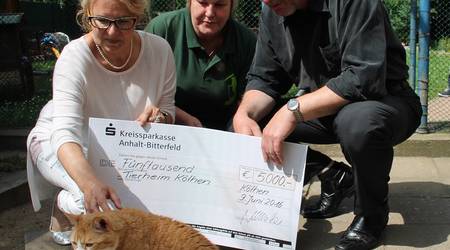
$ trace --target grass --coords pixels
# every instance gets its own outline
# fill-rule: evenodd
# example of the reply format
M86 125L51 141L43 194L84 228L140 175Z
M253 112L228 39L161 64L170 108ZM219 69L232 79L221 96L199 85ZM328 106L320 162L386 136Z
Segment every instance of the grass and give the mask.
M430 53L429 70L428 99L431 100L437 97L439 92L442 92L448 85L448 75L450 72L450 53L440 50L431 50ZM416 80L418 80L418 59L416 62ZM407 50L407 58L408 66L410 61L409 54L409 50ZM416 85L416 90L418 89Z

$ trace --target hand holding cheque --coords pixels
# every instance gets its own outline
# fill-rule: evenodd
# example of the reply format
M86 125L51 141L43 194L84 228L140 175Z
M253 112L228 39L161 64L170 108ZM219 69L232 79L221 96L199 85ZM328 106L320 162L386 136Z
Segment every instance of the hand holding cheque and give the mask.
M274 249L295 248L307 147L303 145L286 143L284 149L285 159L282 169L265 163L262 156L259 138L215 130L183 126L160 124L152 124L142 128L136 122L90 118L89 161L102 178L116 190L124 207L134 207L177 219L193 226L216 244L247 249Z

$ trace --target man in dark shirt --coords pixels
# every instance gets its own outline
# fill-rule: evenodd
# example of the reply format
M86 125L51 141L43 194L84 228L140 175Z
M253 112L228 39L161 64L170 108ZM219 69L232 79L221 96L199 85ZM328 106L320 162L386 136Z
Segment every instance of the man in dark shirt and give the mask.
M381 234L387 223L389 210L387 202L389 174L393 159L393 146L406 140L419 125L421 114L420 101L407 82L408 68L405 62L405 51L393 31L381 0L264 0L256 51L248 77L248 83L245 94L233 120L235 132L262 137L262 148L264 159L280 166L283 162L282 143L286 139L318 144L339 143L350 167L343 163L334 162L326 155L310 149L308 153L305 182L316 173L321 181L322 193L318 204L302 211L305 218L323 218L335 216L340 203L345 196L355 193L354 220L336 245L336 249L371 249L377 245ZM257 122L268 115L282 95L289 90L293 83L298 83L301 90L307 93L292 99L276 112L262 131Z

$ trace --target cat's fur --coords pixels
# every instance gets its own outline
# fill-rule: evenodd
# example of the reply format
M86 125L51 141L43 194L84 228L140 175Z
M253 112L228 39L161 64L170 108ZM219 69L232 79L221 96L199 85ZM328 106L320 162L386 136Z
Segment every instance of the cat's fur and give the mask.
M184 249L188 250L193 249L215 250L219 249L214 245L205 237L191 227L187 225L169 218L129 208L125 208L120 210L101 212L79 216L74 218L75 222L75 226L72 233L71 238L73 248L77 250L135 250Z

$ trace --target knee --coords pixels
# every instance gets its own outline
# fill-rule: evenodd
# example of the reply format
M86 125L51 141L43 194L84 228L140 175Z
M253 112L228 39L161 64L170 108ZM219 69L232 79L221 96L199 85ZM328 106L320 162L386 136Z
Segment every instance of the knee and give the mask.
M335 130L340 143L343 149L349 152L359 152L381 147L392 146L392 131L390 131L389 126L384 118L374 114L354 114L354 116L347 119L341 119L335 122Z
M81 192L77 193L70 192L66 190L61 190L59 194L58 195L58 206L60 209L62 211L69 214L74 214L76 215L83 214L86 212L84 204L84 196Z

